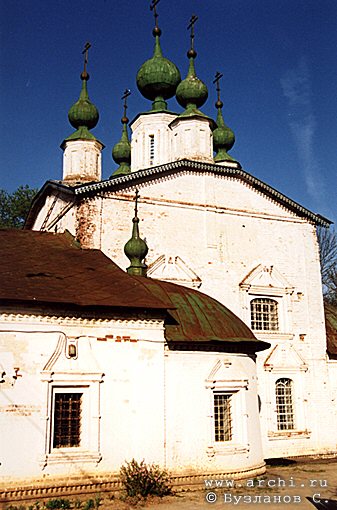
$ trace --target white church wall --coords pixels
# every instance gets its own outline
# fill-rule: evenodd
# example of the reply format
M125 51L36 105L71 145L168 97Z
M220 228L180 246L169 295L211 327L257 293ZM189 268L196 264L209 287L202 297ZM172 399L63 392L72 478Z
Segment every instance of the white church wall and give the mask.
M167 427L167 467L181 466L181 470L212 472L233 472L238 468L249 471L253 477L264 465L261 447L256 386L256 364L248 355L216 352L193 352L171 351L166 353L166 384L169 389L166 405ZM215 431L214 394L226 394L230 400L230 436L224 441L217 441Z
M64 194L51 194L46 197L45 203L41 207L38 213L32 229L35 230L43 230L59 232L63 232L67 229L73 234L75 234L75 227L76 211L73 206L73 201Z
M132 153L132 171L159 165L172 161L172 133L169 125L176 116L176 114L167 112L160 112L156 113L141 114L131 123L132 135L131 145Z
M1 314L0 355L1 370L0 419L2 433L0 479L9 480L95 473L117 473L124 462L133 458L166 467L175 473L193 474L197 472L244 472L251 476L264 472L257 410L256 369L254 360L247 356L223 353L170 351L165 346L163 320L118 320L34 315L12 312ZM221 443L214 441L214 405L212 400L214 392L231 395L232 438ZM62 407L68 405L69 398L78 424L73 425L65 444L57 420Z
M266 297L277 302L279 326L277 331L256 331L257 337L271 343L271 351L260 354L258 363L259 391L262 403L261 414L265 456L295 455L336 449L331 432L336 426L336 416L332 410L325 356L326 342L318 249L314 226L241 181L231 178L187 172L169 176L138 186L140 193L139 211L141 236L148 242L149 250L146 262L150 268L151 277L156 277L195 287L217 299L251 326L250 303L253 299ZM93 198L83 204L77 212L75 234L83 232L81 240L88 247L99 248L122 268L128 267L129 263L123 252L124 246L131 235L135 188L115 193L106 191L105 198ZM275 347L285 348L290 357L292 346L306 364L306 371L295 372L301 363L282 368L296 386L302 385L301 392L296 396L297 408L296 429L302 433L292 437L284 434L282 440L275 438L275 418L275 394L269 396L264 388L275 383L272 373L264 369L263 363ZM256 282L245 287L246 280L258 267L265 268L267 272L280 275L282 282L272 281L269 288ZM322 425L317 412L324 405L327 417Z
M5 314L2 318L0 340L2 382L0 400L0 415L2 435L0 477L5 478L35 477L71 473L83 474L87 472L100 471L118 472L120 465L134 457L164 465L163 414L164 389L163 382L163 357L164 341L162 321L100 321L85 319L48 317ZM73 447L55 446L55 402L58 394L70 394L80 395L82 414L80 432L80 444ZM69 344L76 347L76 357L69 356Z

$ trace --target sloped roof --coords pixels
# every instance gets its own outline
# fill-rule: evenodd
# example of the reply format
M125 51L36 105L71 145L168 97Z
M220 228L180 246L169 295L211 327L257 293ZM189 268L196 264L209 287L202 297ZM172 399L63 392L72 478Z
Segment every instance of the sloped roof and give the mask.
M337 360L337 307L325 303L325 317L327 340L327 351L330 357Z
M122 311L132 317L138 313L146 313L150 318L159 313L168 318L165 328L166 339L170 342L222 342L233 343L243 350L257 351L265 349L269 344L257 340L249 328L236 316L217 301L197 291L173 284L144 277L129 276L99 250L82 249L70 233L59 234L36 231L0 230L0 303L7 305L24 306L32 308L44 306L81 311L109 311L116 314Z
M122 190L131 186L135 186L141 183L150 181L162 176L175 174L187 171L191 171L199 173L212 173L228 177L234 177L248 184L295 214L308 220L317 225L328 227L332 222L328 219L320 215L310 211L262 181L251 175L240 167L235 167L224 164L216 164L200 162L183 159L181 160L141 170L124 175L118 175L110 179L97 182L68 186L61 182L55 181L47 181L34 200L29 214L27 218L25 228L31 228L39 209L39 205L50 189L56 189L69 194L74 200L94 195L103 191L115 191Z

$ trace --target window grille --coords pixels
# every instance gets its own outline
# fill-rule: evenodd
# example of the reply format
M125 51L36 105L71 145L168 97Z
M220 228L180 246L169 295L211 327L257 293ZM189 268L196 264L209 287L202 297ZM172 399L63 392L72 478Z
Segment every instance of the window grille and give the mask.
M276 400L277 422L277 426L278 430L290 430L294 429L294 418L293 405L292 384L292 380L287 378L283 378L276 381Z
M154 135L150 135L150 165L152 165L154 161L155 146L154 139Z
M254 330L270 330L274 331L279 329L278 321L278 305L277 301L271 299L265 298L257 298L251 301L251 328Z
M214 394L214 423L215 441L217 442L230 441L232 438L232 431L231 408L231 395L227 394Z
M81 419L81 415L82 393L55 393L54 408L54 421L53 448L70 447L76 447L80 445Z

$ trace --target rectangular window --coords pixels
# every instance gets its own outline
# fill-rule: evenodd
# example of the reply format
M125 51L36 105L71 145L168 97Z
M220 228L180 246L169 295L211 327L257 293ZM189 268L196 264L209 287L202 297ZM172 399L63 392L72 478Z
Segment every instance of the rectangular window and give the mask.
M214 396L214 425L215 441L217 442L232 441L232 429L231 406L231 394L215 393Z
M277 301L271 299L265 298L258 298L251 301L251 326L253 330L268 331L274 331L278 330L278 305Z
M72 447L76 447L80 446L81 425L82 401L83 393L63 393L55 393L53 419L54 417L53 448Z

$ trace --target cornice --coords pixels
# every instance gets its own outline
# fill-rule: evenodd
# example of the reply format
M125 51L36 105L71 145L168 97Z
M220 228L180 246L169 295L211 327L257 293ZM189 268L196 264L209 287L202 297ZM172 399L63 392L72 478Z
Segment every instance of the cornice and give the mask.
M140 327L143 329L157 327L163 325L164 320L158 319L114 319L102 318L82 317L70 316L42 315L36 314L4 313L0 313L0 321L6 323L15 324L19 323L40 324L75 326L86 326L90 327L94 326L105 327L136 327L134 328Z
M225 164L216 164L183 159L180 160L130 173L125 175L120 175L107 180L96 182L72 186L66 186L64 183L55 181L47 181L34 200L24 228L31 228L38 210L38 206L49 189L62 191L75 199L81 199L87 196L94 195L99 192L116 191L135 187L144 182L166 175L189 171L195 173L210 173L222 176L241 180L263 194L297 215L305 218L314 224L328 228L332 221L318 214L314 213L262 181L253 176L240 167L235 167Z
M161 175L179 172L189 170L202 173L208 172L228 177L240 179L253 187L299 215L305 217L315 224L327 227L332 223L330 220L312 212L270 186L247 172L240 167L236 168L225 164L214 164L183 159L177 161L142 170L96 183L81 185L73 188L76 197L100 191L114 190L137 185L140 181L151 179Z

